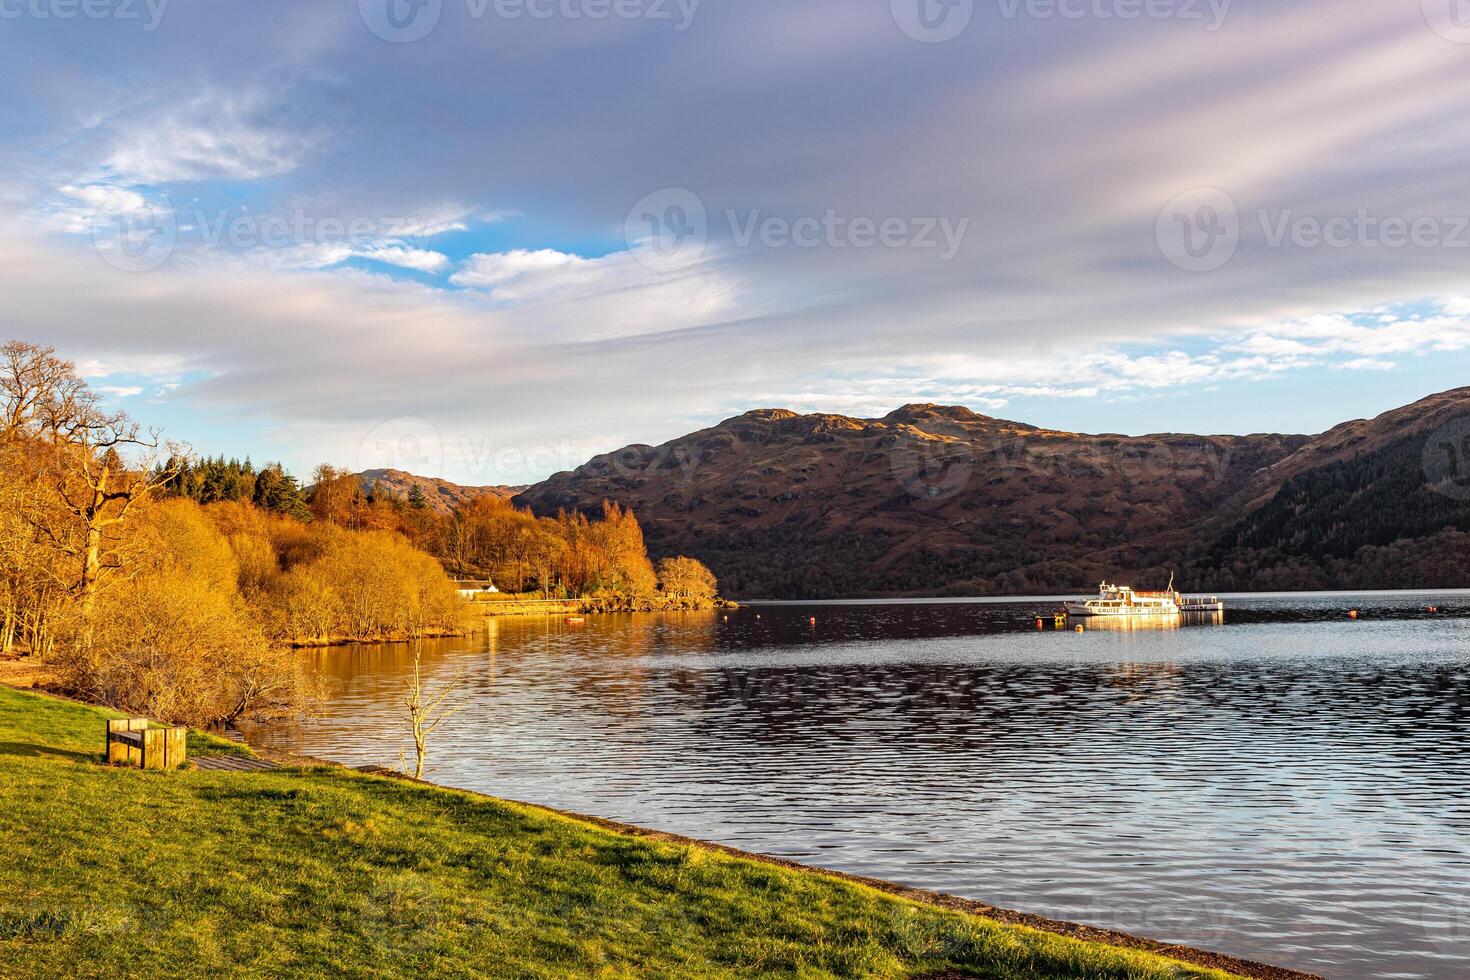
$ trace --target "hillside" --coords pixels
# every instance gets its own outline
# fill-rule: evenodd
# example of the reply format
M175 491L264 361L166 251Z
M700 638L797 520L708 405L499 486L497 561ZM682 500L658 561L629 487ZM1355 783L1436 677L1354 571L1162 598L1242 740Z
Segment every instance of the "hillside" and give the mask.
M635 509L654 553L688 553L712 565L729 595L795 597L922 593L1016 593L1087 588L1106 575L1154 585L1171 569L1188 569L1190 588L1257 587L1264 581L1294 581L1311 588L1338 581L1365 548L1372 565L1351 584L1364 587L1396 568L1384 585L1470 584L1470 557L1438 536L1469 528L1467 501L1427 489L1421 460L1429 434L1470 410L1470 389L1456 389L1371 419L1345 423L1319 435L1092 435L1041 429L952 407L911 404L877 420L759 409L656 447L637 445L606 455L521 492L515 501L545 515L564 508L593 509L609 497ZM1323 489L1346 479L1350 485L1334 496Z
M1222 501L1245 491L1253 475L1306 444L1306 436L1087 435L1041 429L952 407L910 404L878 420L757 410L658 447L634 446L551 478L515 498L540 513L596 506L605 496L629 503L640 517L653 552L687 552L712 565L728 592L738 595L818 596L943 591L1011 592L1085 585L1104 575L1152 567L1156 556L1179 550Z
M1258 475L1253 489L1261 491L1240 517L1222 532L1196 566L1198 576L1223 589L1393 588L1470 585L1470 387L1441 393L1371 420L1357 420L1334 427L1294 455Z
M415 485L422 492L430 507L439 513L448 514L457 506L479 497L488 495L503 499L512 497L526 488L515 486L483 486L471 487L458 485L442 479L417 476L398 469L372 469L356 474L364 489L370 491L375 486L394 495L406 498Z

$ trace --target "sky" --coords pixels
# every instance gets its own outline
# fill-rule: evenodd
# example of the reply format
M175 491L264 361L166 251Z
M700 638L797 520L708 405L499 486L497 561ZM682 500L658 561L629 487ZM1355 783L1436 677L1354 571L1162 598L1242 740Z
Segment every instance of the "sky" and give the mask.
M56 346L112 403L201 451L280 461L303 476L319 461L357 469L390 465L467 484L528 483L629 443L657 443L758 407L878 417L908 402L940 402L1044 426L1089 432L1316 432L1470 380L1470 0L251 0L0 0L0 334Z

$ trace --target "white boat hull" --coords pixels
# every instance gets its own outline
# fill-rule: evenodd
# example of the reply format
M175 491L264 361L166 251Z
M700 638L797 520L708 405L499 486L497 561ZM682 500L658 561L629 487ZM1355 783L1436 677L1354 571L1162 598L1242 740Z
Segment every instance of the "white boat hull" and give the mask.
M1146 606L1140 605L1116 607L1095 607L1080 603L1067 603L1065 609L1068 615L1078 617L1159 617L1178 616L1181 611L1179 606L1172 603Z

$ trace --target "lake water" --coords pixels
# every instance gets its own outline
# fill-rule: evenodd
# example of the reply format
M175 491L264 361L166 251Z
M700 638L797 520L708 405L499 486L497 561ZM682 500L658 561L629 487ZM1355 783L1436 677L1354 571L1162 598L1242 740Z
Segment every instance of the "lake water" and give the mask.
M621 820L793 859L1340 977L1468 977L1470 966L1470 593L1229 596L1225 624L1162 629L1035 630L1033 615L1056 600L771 604L720 613L500 620L472 639L426 643L424 661L431 682L458 675L466 706L432 741L429 777L438 782ZM407 746L401 701L409 648L364 646L307 654L338 688L328 711L310 723L251 732L252 741L350 763L395 765Z

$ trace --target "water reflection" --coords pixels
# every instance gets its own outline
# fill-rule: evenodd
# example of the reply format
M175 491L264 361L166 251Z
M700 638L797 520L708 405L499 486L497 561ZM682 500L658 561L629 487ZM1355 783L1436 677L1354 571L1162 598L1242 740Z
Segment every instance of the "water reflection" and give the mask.
M465 669L469 704L431 753L432 779L723 841L734 845L1346 977L1459 976L1469 972L1470 870L1470 760L1463 747L1470 716L1470 620L1461 612L1423 616L1423 596L1238 598L1210 629L1034 630L1043 602L762 606L731 613L501 621L475 640L427 645L425 667L436 678ZM258 733L263 740L354 763L393 763L400 748L398 714L410 654L404 647L364 647L309 655L341 688L327 716L303 727ZM1434 600L1443 610L1470 605L1462 594ZM1349 605L1363 608L1362 620L1345 620Z

